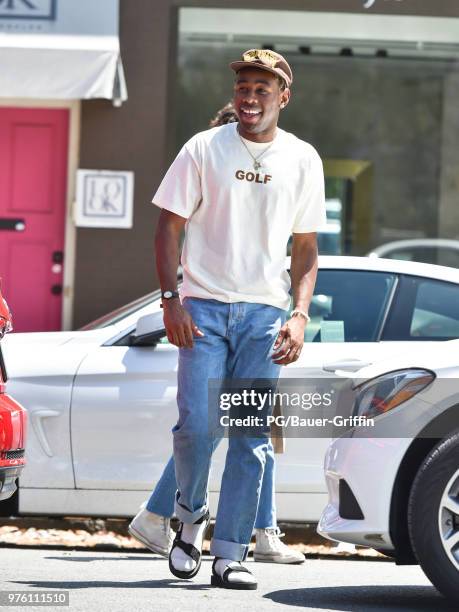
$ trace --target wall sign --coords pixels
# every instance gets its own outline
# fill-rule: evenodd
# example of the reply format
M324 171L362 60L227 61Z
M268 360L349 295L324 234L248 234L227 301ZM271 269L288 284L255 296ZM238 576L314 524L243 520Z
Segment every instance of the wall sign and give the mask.
M133 218L134 172L96 170L86 170L82 169L77 171L77 192L75 212L75 224L80 227L113 228L132 228Z
M39 20L43 20L54 21L56 17L56 10L57 0L0 0L0 19L16 19Z
M10 33L32 32L42 34L104 36L118 36L119 8L119 0L0 0L0 31Z

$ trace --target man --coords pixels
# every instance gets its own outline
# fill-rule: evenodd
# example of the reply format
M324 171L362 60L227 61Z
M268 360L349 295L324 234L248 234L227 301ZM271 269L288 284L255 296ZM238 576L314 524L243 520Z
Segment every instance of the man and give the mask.
M173 456L167 464L149 499L141 505L140 510L129 525L129 533L154 552L168 558L174 535L170 525L170 520L174 513L174 505L177 488ZM300 552L289 547L281 541L281 534L277 525L275 497L275 482L274 478L275 462L273 445L269 443L265 459L265 466L255 524L255 538L256 542L253 556L255 561L288 564L298 564L305 562L305 556ZM215 127L238 121L232 101L217 111L216 115L210 122L209 127Z
M216 418L217 406L208 403L208 381L226 379L277 379L280 367L296 361L301 351L317 270L316 232L325 222L324 186L321 160L312 147L277 127L279 112L289 104L292 70L282 56L270 50L250 50L230 66L236 73L233 101L239 121L198 134L185 144L166 175L152 201L162 209L155 238L157 266L163 297L164 321L169 341L179 347L178 388L179 419L173 430L177 485L175 513L181 522L169 558L169 566L175 577L191 578L200 570L202 542L209 519L206 492L211 457L217 440L209 434L209 420ZM269 437L235 436L230 436L211 550L214 557L211 584L225 588L256 589L256 578L240 563L245 559L256 515ZM289 301L290 280L285 268L286 244L293 231L291 278L294 309L288 323L285 319ZM186 229L182 258L184 275L180 301L177 291L176 271L179 263L179 242L182 229Z

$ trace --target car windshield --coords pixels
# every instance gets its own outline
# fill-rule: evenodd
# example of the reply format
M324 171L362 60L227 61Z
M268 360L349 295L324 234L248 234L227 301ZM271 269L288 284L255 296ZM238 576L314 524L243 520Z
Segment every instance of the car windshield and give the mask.
M99 329L111 326L117 323L145 307L149 304L160 298L161 294L160 290L156 290L113 311L80 328L80 331L86 331Z

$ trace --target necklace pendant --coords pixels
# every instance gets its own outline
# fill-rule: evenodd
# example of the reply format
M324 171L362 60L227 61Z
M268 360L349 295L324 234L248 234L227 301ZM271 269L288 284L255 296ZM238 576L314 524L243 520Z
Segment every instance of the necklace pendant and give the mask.
M261 167L261 163L255 160L253 166L255 171L258 171Z

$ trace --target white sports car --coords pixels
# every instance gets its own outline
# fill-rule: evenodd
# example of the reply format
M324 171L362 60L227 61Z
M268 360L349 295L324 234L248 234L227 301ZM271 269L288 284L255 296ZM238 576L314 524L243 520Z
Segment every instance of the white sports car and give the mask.
M395 558L398 564L419 563L433 584L448 597L459 604L459 340L425 348L367 367L358 372L352 383L355 391L355 403L348 406L348 416L374 418L374 427L369 429L362 426L351 429L346 437L340 437L332 442L326 454L325 471L329 494L329 501L320 520L318 532L328 538L376 548Z
M176 420L176 385L177 349L168 343L164 333L159 295L156 291L100 319L78 331L44 333L10 334L4 346L9 372L11 394L28 409L30 422L26 469L20 479L18 493L6 511L23 514L115 516L132 516L155 484L172 450L171 428ZM310 309L311 321L306 330L306 342L300 360L282 370L282 377L297 378L334 376L337 370L356 371L364 365L398 353L414 341L420 346L459 337L459 270L417 263L353 257L321 257L315 295ZM279 520L317 522L327 501L323 462L329 439L286 439L286 452L277 456L277 500ZM226 445L222 444L215 454L210 483L211 509L215 510Z

